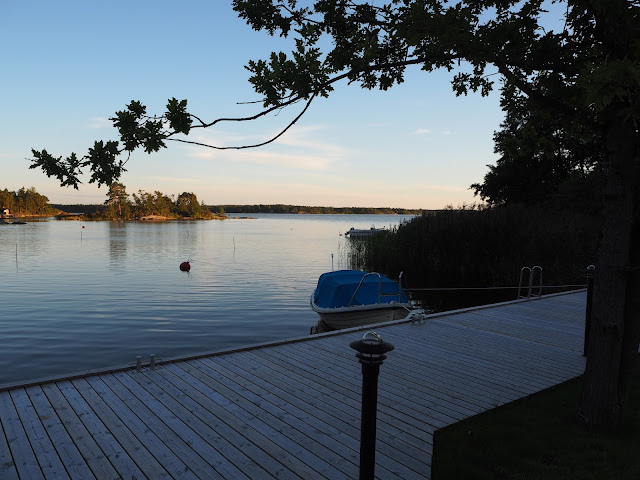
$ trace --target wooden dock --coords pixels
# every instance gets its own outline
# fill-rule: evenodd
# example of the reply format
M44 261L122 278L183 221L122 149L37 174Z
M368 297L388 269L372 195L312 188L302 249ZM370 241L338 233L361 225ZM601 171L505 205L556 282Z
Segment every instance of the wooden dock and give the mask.
M362 338L368 327L188 359L177 359L150 370L127 369L0 390L0 479L10 479L238 479L351 479L358 478L361 369L349 342ZM384 340L396 345L380 369L376 474L379 479L429 478L434 430L581 375L586 361L582 356L586 293L577 292L428 316L423 322L396 322L374 327Z

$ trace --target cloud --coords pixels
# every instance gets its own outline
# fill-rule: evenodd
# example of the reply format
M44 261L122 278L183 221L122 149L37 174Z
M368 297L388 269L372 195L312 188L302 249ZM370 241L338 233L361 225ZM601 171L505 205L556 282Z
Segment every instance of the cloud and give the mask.
M265 165L267 166L292 168L296 169L321 171L326 170L336 161L332 156L304 153L288 153L272 152L261 150L218 151L204 150L196 151L188 156L195 158L206 159L231 163L239 163Z
M412 133L415 135L427 135L432 133L434 132L430 129L424 128L418 128ZM452 135L454 132L450 130L440 130L439 134L444 135Z
M103 117L92 117L89 122L88 127L88 128L93 129L100 129L110 127L112 126L112 122L107 118Z
M340 161L347 156L348 150L343 147L324 141L317 135L325 129L321 124L302 127L295 127L291 129L271 144L259 149L225 150L209 149L205 147L189 146L187 155L192 158L205 159L233 163L239 163L256 164L305 170L321 171L326 170L333 164ZM218 131L210 131L192 138L196 141L208 144L221 146L250 144L264 142L277 134L254 137L231 135Z
M309 137L315 133L322 131L325 127L318 125L295 128L291 130L274 142L277 145L284 145L288 147L296 147L307 150L317 151L325 156L331 156L335 158L339 157L342 158L347 154L347 149L343 147L320 140Z

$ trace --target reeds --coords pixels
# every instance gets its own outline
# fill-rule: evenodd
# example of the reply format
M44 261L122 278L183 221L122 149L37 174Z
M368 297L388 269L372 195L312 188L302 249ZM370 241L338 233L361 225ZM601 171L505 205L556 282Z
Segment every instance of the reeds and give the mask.
M585 267L595 262L599 231L599 226L595 212L555 209L541 206L531 207L516 205L489 209L466 207L426 213L401 225L387 234L368 237L351 243L352 268L360 268L396 276L403 270L409 289L456 287L517 287L520 269L525 266L539 265L544 268L544 285L572 285L585 283ZM504 290L501 294L484 292L484 297L493 301L515 298L517 292ZM470 304L479 304L476 299Z

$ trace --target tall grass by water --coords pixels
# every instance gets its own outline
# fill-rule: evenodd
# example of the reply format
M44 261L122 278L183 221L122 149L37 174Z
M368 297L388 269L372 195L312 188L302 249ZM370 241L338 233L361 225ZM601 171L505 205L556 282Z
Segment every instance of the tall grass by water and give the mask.
M538 265L542 267L544 285L551 286L585 284L585 267L595 262L599 231L599 224L593 212L516 205L502 208L485 209L473 207L429 212L400 225L387 234L372 236L351 243L350 261L353 267L382 272L395 277L402 271L409 289L438 288L464 288L512 287L508 289L465 291L463 297L459 291L419 292L424 302L437 309L453 308L516 298L520 268ZM543 293L553 293L549 288Z

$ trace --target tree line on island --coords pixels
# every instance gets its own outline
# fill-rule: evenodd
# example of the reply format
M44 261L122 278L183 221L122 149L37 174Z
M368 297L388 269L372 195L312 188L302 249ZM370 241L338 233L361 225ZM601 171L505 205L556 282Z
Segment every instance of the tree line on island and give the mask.
M316 206L305 206L297 205L275 204L239 205L216 205L209 207L214 211L222 210L228 213L265 213L288 214L385 214L392 215L396 214L405 215L416 215L422 213L423 209L390 208L386 207L338 207Z
M96 211L87 213L87 218L114 220L124 220L154 216L154 217L170 219L177 218L210 219L224 216L224 212L213 213L204 203L199 201L196 194L192 192L183 192L176 197L172 195L167 195L157 190L152 193L141 190L130 195L126 193L126 188L121 182L113 182L110 187L103 208Z
M13 216L49 216L58 214L59 210L49 204L49 198L36 192L35 188L33 187L27 189L23 187L16 191L10 191L6 188L0 191L0 214L4 215L4 211Z
M342 207L302 206L278 204L242 205L212 205L208 206L199 201L195 193L189 192L184 192L177 196L169 196L157 191L151 193L139 190L137 194L127 194L125 186L119 182L114 182L109 188L104 206L87 206L82 210L73 211L86 213L88 218L109 220L139 218L150 216L155 216L169 218L188 218L201 219L224 218L227 213L315 214L418 214L423 211L416 209L392 208ZM61 207L69 208L69 206L59 205Z
M198 200L197 195L192 192L184 192L178 195L168 195L156 190L152 193L140 190L136 193L128 194L125 185L119 182L114 182L109 188L106 199L102 205L70 205L56 204L61 211L83 214L85 218L95 220L121 220L146 219L177 219L181 218L204 219L224 218L224 211L218 211L214 212L202 202Z
M234 204L206 205L198 199L194 192L184 192L178 195L168 195L156 190L152 193L141 190L130 195L126 191L126 186L119 182L114 182L107 193L107 198L103 204L50 204L48 197L38 193L34 187L26 188L22 187L18 191L0 190L0 206L16 216L52 216L67 213L83 214L87 219L100 220L127 220L153 216L170 219L182 218L205 219L224 219L227 213L266 214L355 214L419 215L427 210L415 209L380 207L336 207L277 204Z
M191 192L184 192L177 196L164 194L158 191L151 193L141 190L131 195L127 194L125 185L115 181L110 187L107 194L107 198L103 204L83 205L50 204L48 197L38 193L34 187L26 188L22 187L18 191L0 190L0 214L6 212L11 216L21 217L26 216L49 216L64 215L68 213L83 214L87 219L102 220L128 220L152 216L169 219L180 218L210 219L224 216L224 211L219 210L213 211L203 203L198 201L196 194Z

